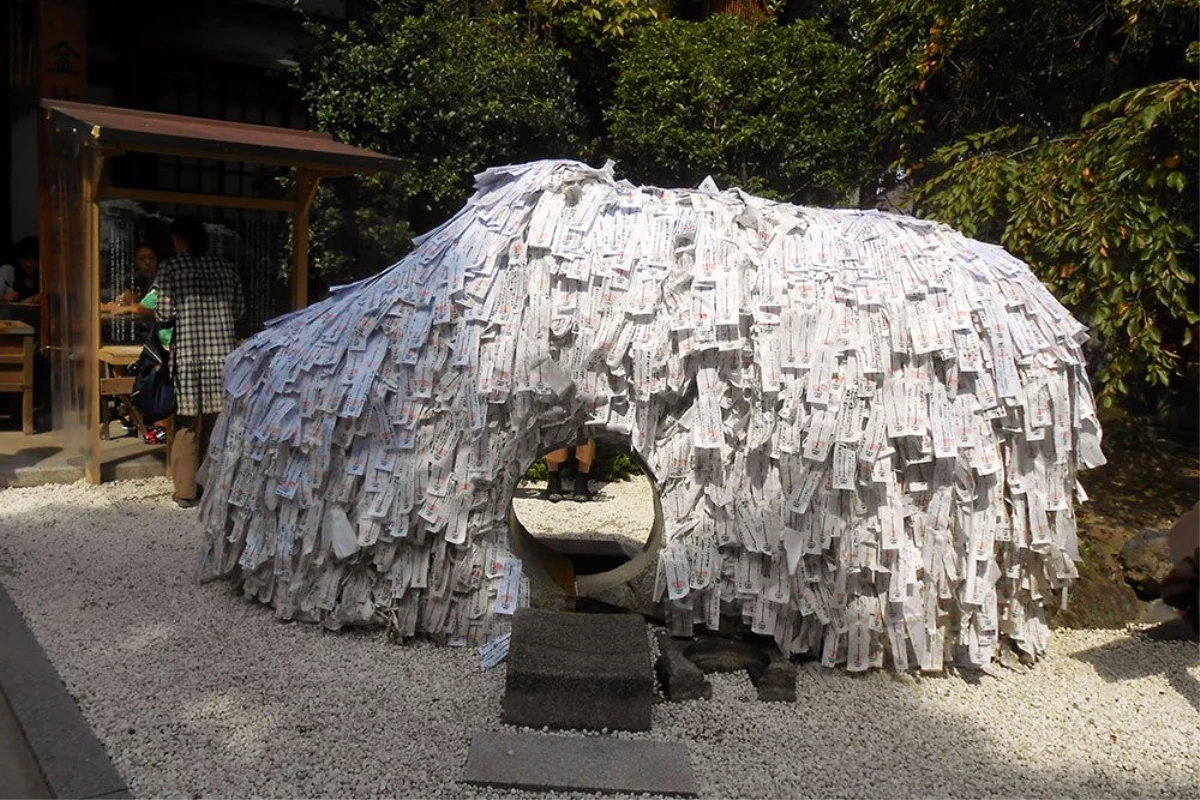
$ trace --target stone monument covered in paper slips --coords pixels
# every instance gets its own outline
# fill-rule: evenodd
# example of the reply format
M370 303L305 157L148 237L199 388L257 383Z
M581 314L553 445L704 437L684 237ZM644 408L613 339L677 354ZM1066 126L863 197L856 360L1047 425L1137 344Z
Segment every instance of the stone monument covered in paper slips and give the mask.
M509 501L524 471L537 456L588 432L619 438L649 466L661 502L664 543L657 560L661 608L672 631L684 634L735 615L788 653L818 653L828 666L939 669L946 657L986 665L1008 646L1035 658L1048 644L1044 605L1064 602L1076 569L1076 469L1105 463L1081 345L1088 335L1022 263L998 247L974 241L934 222L870 211L827 210L776 203L735 191L641 188L578 162L546 161L486 170L466 207L391 268L272 323L231 355L226 372L227 403L204 467L202 578L230 576L282 618L319 621L330 627L387 620L402 637L422 632L452 643L478 645L501 636L531 588L509 546Z

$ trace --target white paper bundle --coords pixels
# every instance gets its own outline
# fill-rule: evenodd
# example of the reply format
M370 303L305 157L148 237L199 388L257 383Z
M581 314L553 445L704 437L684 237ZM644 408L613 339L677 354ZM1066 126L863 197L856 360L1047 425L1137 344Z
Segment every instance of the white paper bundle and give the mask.
M454 643L482 644L503 634L511 611L529 598L528 581L507 546L510 495L533 458L588 433L618 436L650 466L661 499L667 539L659 561L661 598L672 630L683 634L733 613L788 652L810 652L855 671L884 664L939 670L947 657L988 664L1003 640L1034 656L1046 647L1045 601L1065 597L1078 558L1073 503L1076 467L1101 465L1100 431L1079 345L1087 333L1020 262L998 247L972 241L936 223L872 212L823 210L774 203L741 193L636 187L579 163L554 160L488 170L465 208L390 269L272 323L228 358L226 407L204 466L204 576L237 575L247 595L273 605L279 615L337 626L388 618L402 636L423 632Z

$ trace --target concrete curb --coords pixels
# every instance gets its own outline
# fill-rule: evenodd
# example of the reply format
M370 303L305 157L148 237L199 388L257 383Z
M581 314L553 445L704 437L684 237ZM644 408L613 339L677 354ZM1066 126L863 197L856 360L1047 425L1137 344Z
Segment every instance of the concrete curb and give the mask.
M132 798L132 793L110 759L5 589L0 584L0 685L48 786L55 797L86 800L104 798Z
M21 488L52 484L69 484L85 478L85 471L81 461L73 459L65 462L38 463L0 470L0 488ZM154 453L144 453L111 460L101 465L101 482L150 478L165 475L165 459Z

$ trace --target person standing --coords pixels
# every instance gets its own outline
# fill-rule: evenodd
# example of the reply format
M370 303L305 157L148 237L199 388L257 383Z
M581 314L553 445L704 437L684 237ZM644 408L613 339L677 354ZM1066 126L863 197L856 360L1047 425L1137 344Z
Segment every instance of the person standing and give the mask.
M196 485L196 474L208 447L208 438L217 415L224 409L223 372L226 358L236 345L235 323L244 313L243 291L235 266L221 256L210 253L207 233L198 217L180 217L171 224L171 232L176 255L160 263L157 278L157 302L155 316L160 325L174 327L171 342L171 367L177 402L170 452L170 468L175 490L173 498L180 507L188 508L197 504L202 490Z

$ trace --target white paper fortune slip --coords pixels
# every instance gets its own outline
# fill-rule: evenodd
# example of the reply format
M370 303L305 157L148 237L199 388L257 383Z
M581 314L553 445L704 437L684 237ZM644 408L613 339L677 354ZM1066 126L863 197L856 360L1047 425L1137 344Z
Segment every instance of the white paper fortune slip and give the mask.
M510 643L511 633L505 633L489 641L480 648L480 664L483 669L489 669L500 663L508 654Z

